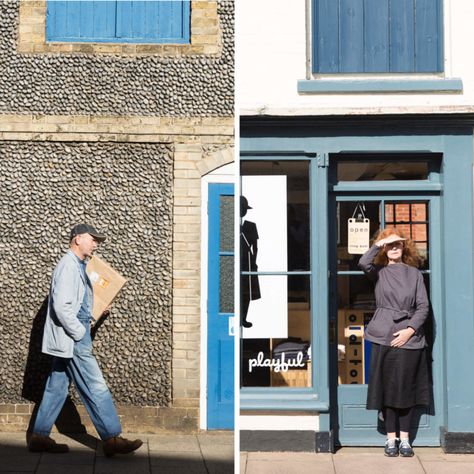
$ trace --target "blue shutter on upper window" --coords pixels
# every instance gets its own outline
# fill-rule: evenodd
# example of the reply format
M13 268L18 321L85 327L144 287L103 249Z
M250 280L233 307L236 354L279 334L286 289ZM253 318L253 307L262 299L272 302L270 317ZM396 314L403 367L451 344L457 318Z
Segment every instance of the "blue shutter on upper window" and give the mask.
M102 1L54 1L48 0L47 5L46 32L46 41L87 41L91 39L102 41L112 40L115 36L115 16L116 2Z
M105 0L99 1L81 0L65 1L47 0L46 41L87 42L177 43L181 44L190 42L190 0L169 0L143 1Z
M190 1L119 1L117 5L117 37L122 38L133 39L142 38L151 40L158 37L164 43L185 43L189 42L189 15Z
M441 0L313 0L313 73L434 73L443 71L443 45Z

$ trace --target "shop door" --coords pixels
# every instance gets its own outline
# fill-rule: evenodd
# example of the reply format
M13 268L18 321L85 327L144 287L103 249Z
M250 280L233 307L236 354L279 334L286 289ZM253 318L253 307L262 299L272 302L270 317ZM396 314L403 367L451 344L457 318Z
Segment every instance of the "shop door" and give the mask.
M440 305L438 296L441 292L439 264L439 243L440 227L438 207L439 196L403 195L396 193L381 195L334 195L330 203L331 224L330 241L332 245L330 268L330 308L331 313L333 372L332 388L337 398L337 416L333 412L332 423L339 445L382 445L385 439L383 423L379 420L377 411L365 410L371 344L364 339L364 331L375 309L373 285L356 265L361 255L348 246L348 234L354 230L348 219L355 219L356 224L365 220L371 238L380 227L393 226L403 229L414 241L425 261L421 269L432 307L432 313L426 326L433 359L432 372L434 380L434 391L429 409L418 409L412 425L417 427L415 438L416 445L439 445L439 433L442 408L441 367L441 343L435 340L434 324L440 321Z
M233 429L234 425L234 336L233 326L234 315L234 184L226 184L214 183L209 185L208 218L209 223L208 272L208 322L207 391L207 429Z

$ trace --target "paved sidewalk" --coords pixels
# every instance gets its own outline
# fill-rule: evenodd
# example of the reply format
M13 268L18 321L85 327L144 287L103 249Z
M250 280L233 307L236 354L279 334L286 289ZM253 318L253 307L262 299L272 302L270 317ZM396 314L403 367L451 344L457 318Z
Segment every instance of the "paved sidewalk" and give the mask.
M103 455L99 440L91 435L73 435L69 436L53 433L52 437L57 441L68 443L71 452L64 454L43 454L29 453L26 447L25 433L0 433L0 473L61 474L204 474L234 474L234 441L232 432L205 432L194 435L186 435L167 432L159 435L143 434L124 434L129 439L141 438L144 442L143 446L133 454L124 456L118 455L108 459Z
M240 470L241 474L355 474L371 474L376 473L393 474L474 474L474 455L467 454L461 455L451 454L447 455L439 448L415 448L415 456L411 458L389 458L384 456L381 448L343 448L335 454L293 453L241 453L240 462Z

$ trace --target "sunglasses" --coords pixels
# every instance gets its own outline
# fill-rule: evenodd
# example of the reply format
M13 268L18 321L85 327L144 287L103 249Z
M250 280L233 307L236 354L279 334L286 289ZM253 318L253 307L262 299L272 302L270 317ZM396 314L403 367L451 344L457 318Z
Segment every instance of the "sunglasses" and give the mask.
M394 248L403 248L404 246L403 242L401 241L396 241L394 242L385 244L385 247L389 249Z

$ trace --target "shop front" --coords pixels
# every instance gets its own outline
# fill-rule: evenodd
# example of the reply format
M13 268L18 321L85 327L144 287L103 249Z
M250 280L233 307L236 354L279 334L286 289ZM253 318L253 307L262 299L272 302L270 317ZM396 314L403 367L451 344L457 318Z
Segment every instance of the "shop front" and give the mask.
M421 446L443 446L448 452L473 450L474 442L474 415L469 408L474 394L469 353L474 341L473 290L473 162L471 117L405 116L350 118L243 118L241 126L241 222L241 450L331 451L336 446L382 445L386 434L376 411L365 410L371 343L364 339L364 331L375 310L373 286L356 264L377 230L390 225L403 229L415 243L424 262L421 268L430 300L431 311L426 327L431 358L432 391L430 407L418 409L414 422L415 445Z

